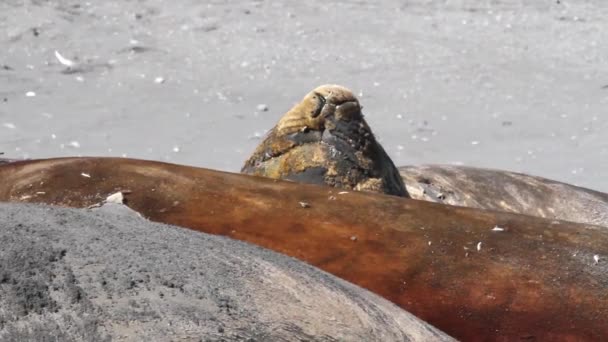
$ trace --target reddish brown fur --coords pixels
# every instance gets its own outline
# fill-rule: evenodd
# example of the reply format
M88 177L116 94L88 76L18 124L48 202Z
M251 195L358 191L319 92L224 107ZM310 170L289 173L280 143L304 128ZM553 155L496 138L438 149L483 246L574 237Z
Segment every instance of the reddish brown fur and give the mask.
M46 203L65 206L84 207L97 203L116 191L131 191L126 197L128 205L150 219L251 242L303 260L385 297L453 336L466 340L603 340L608 338L608 279L606 261L594 262L593 255L608 256L608 232L595 226L553 221L519 215L455 207L376 194L353 192L340 195L338 189L280 181L149 161L106 158L69 158L21 162L0 166L0 200ZM506 228L501 232L490 231L496 225ZM475 248L481 240L481 251ZM310 207L303 207L300 202L308 203Z

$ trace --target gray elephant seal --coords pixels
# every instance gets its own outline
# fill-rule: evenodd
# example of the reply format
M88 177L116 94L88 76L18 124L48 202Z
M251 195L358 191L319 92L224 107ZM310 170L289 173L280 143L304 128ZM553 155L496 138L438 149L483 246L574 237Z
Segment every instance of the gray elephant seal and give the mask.
M136 216L124 206L114 205L96 211L18 204L0 204L0 317L0 341L111 341L436 341L448 341L453 339L378 296L294 259L246 243L171 226L153 223Z
M584 188L539 177L514 172L461 166L439 165L424 165L399 167L400 173L412 198L422 200L446 204L483 209L496 210L561 220L598 225L608 227L608 194Z

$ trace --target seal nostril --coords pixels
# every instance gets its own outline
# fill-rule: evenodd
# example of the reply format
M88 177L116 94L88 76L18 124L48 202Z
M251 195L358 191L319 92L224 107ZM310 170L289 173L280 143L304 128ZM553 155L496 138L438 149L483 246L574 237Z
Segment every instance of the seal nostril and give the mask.
M361 109L357 101L349 101L341 104L337 107L335 112L336 114L336 118L346 121L353 120L358 120L362 119Z
M335 112L336 108L336 106L330 103L326 104L325 104L321 112L321 116L325 118L332 116Z
M315 93L315 95L318 99L317 107L315 109L311 114L312 118L314 118L318 117L321 113L327 102L325 98L326 97L324 97L318 93Z

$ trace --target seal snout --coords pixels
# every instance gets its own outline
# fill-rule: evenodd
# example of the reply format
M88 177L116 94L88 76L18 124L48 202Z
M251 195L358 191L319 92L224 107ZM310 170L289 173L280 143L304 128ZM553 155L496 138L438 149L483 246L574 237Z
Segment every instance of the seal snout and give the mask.
M329 103L338 104L350 101L358 101L352 91L345 87L338 85L329 84L327 85L322 85L314 89L311 93L313 93L321 96L328 100Z
M275 128L275 134L282 136L287 136L296 132L313 130L316 131L325 131L327 122L341 121L346 122L363 121L363 117L358 100L349 89L336 85L324 85L314 89L305 96L303 100L298 103L280 119Z
M313 99L317 101L316 109L312 114L313 118L320 116L321 118L325 119L333 116L337 119L345 121L356 120L360 120L364 117L361 112L361 108L358 100L350 90L344 87L337 85L324 85L318 87L311 92Z

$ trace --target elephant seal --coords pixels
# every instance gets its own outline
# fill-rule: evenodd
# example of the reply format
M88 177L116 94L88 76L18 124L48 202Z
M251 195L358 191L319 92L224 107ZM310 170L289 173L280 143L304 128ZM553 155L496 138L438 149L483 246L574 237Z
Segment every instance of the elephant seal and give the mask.
M17 159L12 159L4 158L0 158L0 165L5 164L11 163L13 162L20 161ZM0 155L2 155L1 153Z
M0 204L0 242L0 341L103 341L118 340L143 341L449 341L453 339L378 296L299 261L262 248L227 238L197 233L187 229L149 222L123 206L108 204L95 211L19 204Z
M608 328L604 318L608 316L608 230L602 227L500 212L453 206L366 192L348 191L322 186L298 183L157 162L118 158L61 158L17 162L0 166L0 201L31 202L83 208L96 204L119 190L124 194L126 205L149 219L249 242L297 258L382 296L455 338L469 341L494 340L608 340Z
M392 195L407 197L407 192L397 169L384 150L376 140L369 126L364 119L359 102L349 89L335 85L324 85L316 88L284 115L246 162L241 171L242 173L316 184L325 184L339 188L381 192Z
M499 170L486 169L462 166L440 165L424 165L420 166L408 166L398 168L411 198L446 204L493 210L498 210L554 219L598 225L608 227L608 194L539 177L518 173Z
M383 148L375 139L363 117L358 99L346 88L335 85L325 85L315 89L283 116L247 161L242 169L243 173L275 178L330 185L338 188L371 191L440 203L485 209L505 211L554 219L608 226L608 195L582 188L541 178L502 171L463 167L437 166L403 167L398 170ZM400 190L403 183L406 190Z

